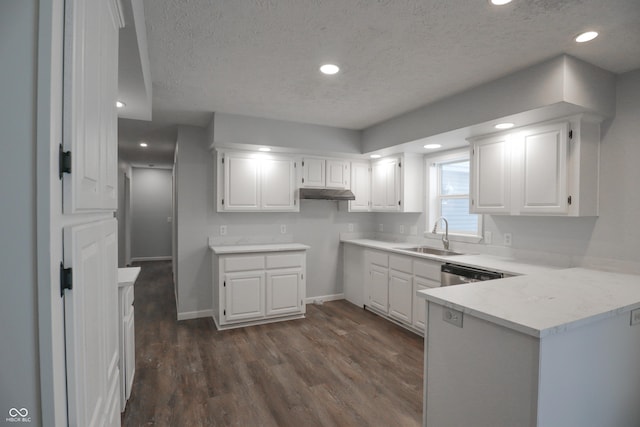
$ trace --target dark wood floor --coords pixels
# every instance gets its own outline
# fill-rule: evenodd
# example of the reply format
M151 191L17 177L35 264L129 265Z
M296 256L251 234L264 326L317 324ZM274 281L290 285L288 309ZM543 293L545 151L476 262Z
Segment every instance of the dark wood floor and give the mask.
M123 426L312 426L418 426L422 421L423 339L345 301L328 302L323 305L308 305L305 319L217 332L211 319L199 319L177 322L169 262L142 262L142 271L135 287L136 374L132 394L122 418Z

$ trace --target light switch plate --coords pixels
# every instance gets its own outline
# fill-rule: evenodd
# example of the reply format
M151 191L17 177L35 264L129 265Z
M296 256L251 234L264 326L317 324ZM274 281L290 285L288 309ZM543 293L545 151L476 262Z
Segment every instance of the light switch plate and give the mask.
M631 325L635 325L640 324L640 308L632 311L631 312L631 319L630 323Z
M220 235L223 236L227 234L227 226L225 225L221 225L219 231Z
M443 319L444 321L460 328L464 327L463 326L463 312L449 308L443 308Z
M287 230L287 228L285 224L283 224L280 226L280 230L281 234L286 234Z

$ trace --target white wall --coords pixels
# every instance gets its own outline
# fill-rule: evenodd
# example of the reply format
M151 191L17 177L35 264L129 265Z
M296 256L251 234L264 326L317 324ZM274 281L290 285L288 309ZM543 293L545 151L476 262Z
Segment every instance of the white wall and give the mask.
M131 180L131 252L133 260L155 259L162 258L170 259L172 251L171 247L172 237L171 224L168 220L172 215L172 171L168 169L134 167Z
M337 202L301 200L300 213L215 213L214 157L209 148L205 129L190 127L180 127L178 131L177 171L178 215L178 282L179 316L186 317L194 316L211 309L211 253L208 248L208 237L212 236L225 243L267 243L276 241L297 242L311 246L307 260L307 297L334 295L342 292L341 249L339 242L339 232L348 232L348 224L353 223L356 231L372 231L373 215L339 212ZM219 236L219 225L227 225L227 236ZM287 225L287 234L280 234L280 224Z
M616 86L617 97L615 119L603 122L602 133L600 175L600 216L596 218L586 218L485 216L485 230L492 231L493 245L465 245L453 241L452 248L465 248L470 251L495 253L501 255L540 260L558 265L592 267L612 270L617 269L631 273L640 273L640 229L638 222L640 215L640 166L640 69L618 76ZM425 215L378 214L376 218L376 230L381 223L390 238L399 238L399 225L418 225L420 237L425 229ZM504 233L512 233L513 245L509 249L502 244ZM438 245L438 241L429 242Z
M7 418L10 408L27 408L33 425L41 425L38 339L36 240L36 102L38 2L34 0L8 0L0 2L0 89L3 98L0 104L0 128L2 132L0 144L0 219L0 287L2 294L0 301L0 420Z

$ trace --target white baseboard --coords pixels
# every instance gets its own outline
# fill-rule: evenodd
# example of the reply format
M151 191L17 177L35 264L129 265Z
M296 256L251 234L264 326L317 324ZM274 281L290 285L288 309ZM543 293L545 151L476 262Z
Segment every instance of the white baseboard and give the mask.
M131 258L131 262L135 262L154 261L163 261L170 260L173 258L170 256L160 256L156 257L135 257Z
M178 313L177 315L177 319L178 321L185 320L200 318L212 317L213 315L213 310L211 309L206 309L208 310L203 310L188 312Z
M328 301L341 300L345 298L344 293L340 293L340 294L327 295L321 296L308 297L304 300L306 304L311 304L317 301L327 302Z

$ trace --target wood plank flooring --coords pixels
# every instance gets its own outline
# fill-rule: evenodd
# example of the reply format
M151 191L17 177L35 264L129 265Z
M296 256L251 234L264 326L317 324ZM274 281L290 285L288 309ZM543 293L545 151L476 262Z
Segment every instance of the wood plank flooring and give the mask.
M307 319L304 319L218 332L211 318L177 322L172 280L169 262L144 262L135 289L136 372L132 394L122 418L122 426L296 426L418 426L422 423L423 339L375 315L344 301L328 302L322 305L307 305Z

